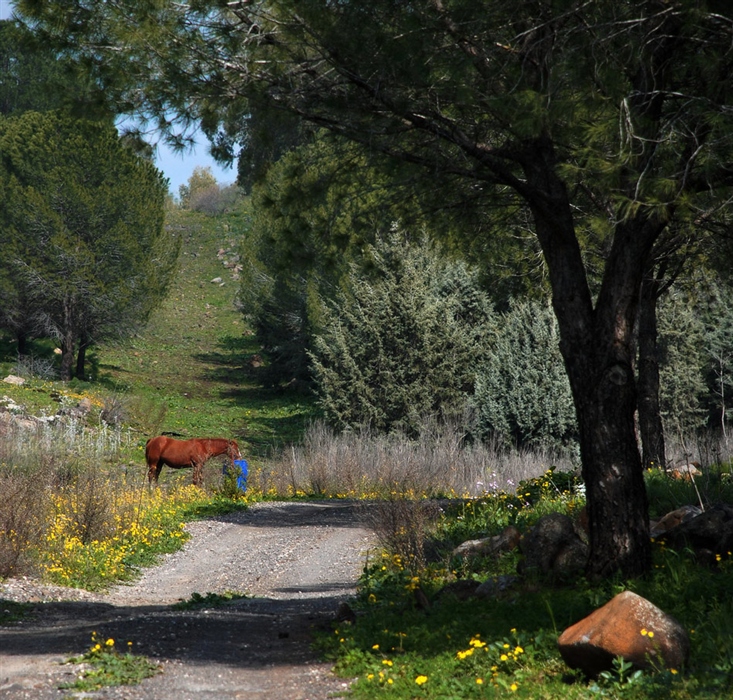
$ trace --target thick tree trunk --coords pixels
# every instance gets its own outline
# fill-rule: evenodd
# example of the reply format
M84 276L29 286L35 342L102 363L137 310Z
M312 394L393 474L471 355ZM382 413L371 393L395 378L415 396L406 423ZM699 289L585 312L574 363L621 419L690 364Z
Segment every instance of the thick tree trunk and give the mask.
M660 387L657 340L658 336L656 310L658 295L658 283L651 277L646 277L643 283L640 301L638 332L639 361L638 372L638 405L639 427L642 444L642 468L666 468L665 442L659 402L659 391Z
M578 419L582 465L589 519L590 551L587 572L591 578L605 577L618 572L633 578L651 569L651 550L648 521L648 504L635 428L636 390L633 367L634 331L644 265L657 231L645 221L618 224L606 263L603 283L594 308L565 188L551 169L535 162L538 167L528 173L533 185L549 195L533 207L537 233L547 265L553 292L553 304L560 331L562 352L569 378Z
M619 571L626 576L637 576L647 572L652 564L648 522L648 504L641 462L636 440L634 421L636 402L633 367L617 352L616 361L609 363L606 352L601 347L589 364L586 378L575 377L574 383L579 427L583 477L585 483L590 532L590 555L586 571L591 578L604 577Z

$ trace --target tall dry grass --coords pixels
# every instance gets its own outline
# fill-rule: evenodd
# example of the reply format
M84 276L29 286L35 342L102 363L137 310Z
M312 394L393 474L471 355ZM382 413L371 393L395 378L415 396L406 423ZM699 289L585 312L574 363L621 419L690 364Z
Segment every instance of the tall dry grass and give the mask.
M496 445L470 444L462 430L454 425L428 425L416 441L397 436L374 435L366 431L358 433L336 433L321 422L315 422L306 432L302 445L289 448L273 459L257 475L258 485L265 493L290 494L311 494L329 497L388 498L398 495L410 497L474 497L500 490L513 490L520 481L538 476L554 465L560 470L570 470L575 466L570 457L554 454L549 451L509 450L501 449Z

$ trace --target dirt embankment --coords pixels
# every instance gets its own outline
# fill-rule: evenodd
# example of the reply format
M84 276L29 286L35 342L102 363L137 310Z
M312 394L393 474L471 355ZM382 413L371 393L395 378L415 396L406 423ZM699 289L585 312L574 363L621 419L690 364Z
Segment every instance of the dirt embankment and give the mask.
M277 700L319 700L340 695L347 686L310 650L313 629L329 627L340 602L352 595L373 536L362 525L358 503L326 502L256 504L249 511L189 525L191 539L182 550L165 558L159 566L149 569L134 585L117 587L104 595L45 586L23 579L0 583L0 599L34 602L33 614L18 625L0 628L0 698L41 700L70 697L70 692L58 690L58 685L73 679L79 667L60 663L89 649L93 631L105 639L112 637L122 649L132 640L134 651L161 663L162 673L137 685L105 689L84 697L137 700L222 700L237 698ZM237 592L249 596L223 605L176 611L171 605L195 594Z

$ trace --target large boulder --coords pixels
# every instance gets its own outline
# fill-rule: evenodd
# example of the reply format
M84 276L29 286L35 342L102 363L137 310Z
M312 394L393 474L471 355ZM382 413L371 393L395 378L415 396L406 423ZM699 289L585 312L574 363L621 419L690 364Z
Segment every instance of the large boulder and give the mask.
M662 535L667 544L675 549L689 546L697 552L710 552L724 556L733 548L733 506L726 504L718 504L705 511L675 526Z
M536 524L521 540L520 547L524 559L520 564L521 573L530 573L551 574L561 578L570 577L583 571L588 558L588 546L579 535L571 518L559 513L551 513L541 518Z
M603 671L611 669L613 660L619 656L639 669L658 668L679 669L688 659L690 643L687 633L680 623L637 594L627 591L616 596L610 601L587 617L566 629L558 639L559 650L565 662L572 668L581 670L587 677L595 677Z

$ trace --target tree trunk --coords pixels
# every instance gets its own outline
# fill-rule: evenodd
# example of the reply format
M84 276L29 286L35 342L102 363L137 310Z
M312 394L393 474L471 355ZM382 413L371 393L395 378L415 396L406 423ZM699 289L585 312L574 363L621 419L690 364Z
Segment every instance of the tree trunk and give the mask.
M19 331L16 333L17 345L17 352L19 356L26 355L28 350L28 338L27 334L23 331Z
M63 381L69 381L72 377L72 368L74 360L74 348L76 340L74 329L74 316L73 301L67 297L63 303L63 323L61 343L61 354L60 379Z
M84 379L86 375L85 369L86 351L91 345L91 341L85 336L80 340L77 355L75 376L79 379Z
M634 578L652 568L648 520L648 503L634 422L637 398L633 366L634 332L644 263L659 230L644 220L617 224L604 272L604 277L594 309L565 187L552 170L539 163L527 176L547 195L533 206L536 229L547 265L553 293L553 307L557 316L561 339L560 347L568 374L578 419L582 467L589 520L590 551L586 574L593 579L618 573Z
M658 282L650 275L644 278L641 291L638 330L639 361L638 372L638 407L639 427L642 444L642 465L644 469L666 467L666 457L665 442L659 402L659 391L660 387L657 342L658 338L656 310L658 295Z
M67 332L62 340L61 347L62 354L61 354L60 377L61 381L69 381L72 377L72 369L74 358L74 340L73 333Z
M619 356L616 362L608 364L603 347L599 351L589 364L587 378L575 377L575 392L579 427L583 477L585 482L590 534L590 554L587 569L590 578L606 577L618 571L627 576L639 576L651 568L651 552L648 521L648 504L641 462L636 440L634 420L636 397L633 368L629 361Z

